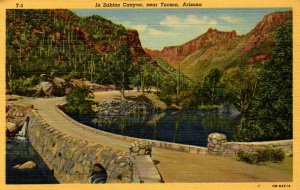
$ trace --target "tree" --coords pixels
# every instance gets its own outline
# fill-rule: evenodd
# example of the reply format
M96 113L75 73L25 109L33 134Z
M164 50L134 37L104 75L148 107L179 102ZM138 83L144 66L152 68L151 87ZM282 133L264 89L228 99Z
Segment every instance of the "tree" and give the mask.
M210 72L205 76L202 87L202 93L201 93L204 97L204 104L208 104L212 105L215 104L219 104L222 98L221 97L223 93L222 92L222 87L220 82L222 74L222 73L219 69L215 68L215 69L210 70Z
M110 65L108 65L109 69L109 75L110 79L117 88L121 93L122 103L125 98L125 94L124 93L125 89L129 89L130 81L130 80L133 76L134 72L134 68L133 64L130 50L127 46L126 44L121 44L120 48L114 53L110 55L109 54L108 60L110 63Z
M242 67L236 67L232 69L228 70L222 78L222 82L225 90L225 93L227 97L227 101L234 104L242 113L246 110L253 100L256 92L257 82L258 73L258 69L256 68L252 65L246 65Z
M153 87L157 86L157 69L159 68L156 68L151 64L145 61L143 57L140 62L140 73L139 71L140 78L140 82L143 94L145 91L150 92L152 88Z
M93 96L93 92L92 91L89 87L82 85L83 86L78 86L72 87L71 91L70 92L66 97L67 104L65 108L66 112L70 114L74 114L85 115L93 113L93 111L92 107L94 103L93 99L92 101Z
M180 76L181 72L180 74L181 70L180 68L180 64L179 62L178 67L176 74L176 102L177 104L179 100L180 86L181 77Z
M262 140L270 140L287 139L292 138L292 23L288 22L281 27L274 33L275 41L275 46L270 60L265 62L258 78L257 91L255 98L244 113L237 131L236 139L245 141Z

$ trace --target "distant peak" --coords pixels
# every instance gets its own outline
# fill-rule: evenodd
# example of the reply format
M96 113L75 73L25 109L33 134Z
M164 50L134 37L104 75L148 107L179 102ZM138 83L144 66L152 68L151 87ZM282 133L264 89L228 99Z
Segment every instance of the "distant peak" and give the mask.
M235 30L229 31L222 31L215 28L210 27L207 31L206 33L225 33L223 34L227 33L233 35L237 35L236 31Z
M207 32L211 32L216 31L218 30L216 28L212 28L210 27Z

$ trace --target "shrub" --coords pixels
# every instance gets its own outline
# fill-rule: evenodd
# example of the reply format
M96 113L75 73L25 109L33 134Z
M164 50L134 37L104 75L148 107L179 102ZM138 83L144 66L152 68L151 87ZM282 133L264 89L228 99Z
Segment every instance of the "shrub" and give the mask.
M283 150L278 148L273 148L267 147L269 148L261 149L260 149L255 152L246 152L242 150L239 150L237 153L237 160L243 161L250 164L258 164L268 162L278 163L282 162L285 156L285 154Z
M257 164L257 153L253 153L242 151L244 150L239 150L237 153L237 158L239 161L243 161L250 164Z
M68 114L75 114L84 115L93 114L94 112L92 108L94 102L91 98L93 97L92 91L89 87L82 85L84 86L78 86L72 87L72 88L68 96L66 97L67 103L65 110Z
M172 95L170 95L160 94L159 96L160 100L166 103L167 106L168 104L168 106L172 104L173 100L174 99Z
M69 76L66 78L70 79L74 79L72 78L77 79L78 79L82 77L81 73L77 71L71 71L68 75Z
M33 87L38 84L38 78L35 76L31 76L33 77L27 78L11 79L9 82L8 86L10 91L15 94L26 96L34 96L34 95L36 91L37 90Z

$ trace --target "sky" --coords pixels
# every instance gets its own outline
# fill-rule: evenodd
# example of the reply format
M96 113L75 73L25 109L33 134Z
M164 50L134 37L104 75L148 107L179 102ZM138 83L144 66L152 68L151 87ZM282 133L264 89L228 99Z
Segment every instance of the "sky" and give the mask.
M291 8L264 8L256 9L252 8L242 9L238 9L234 8L230 9L207 9L201 8L199 9L91 9L79 10L81 9L71 10L77 14L77 15L82 17L94 15L99 15L114 22L114 23L121 24L129 29L135 29L139 32L139 36L143 47L152 49L161 50L163 47L168 46L180 45L195 38L204 33L210 28L214 28L223 31L230 31L235 30L239 36L247 33L256 26L256 25L267 14L278 11L291 11Z

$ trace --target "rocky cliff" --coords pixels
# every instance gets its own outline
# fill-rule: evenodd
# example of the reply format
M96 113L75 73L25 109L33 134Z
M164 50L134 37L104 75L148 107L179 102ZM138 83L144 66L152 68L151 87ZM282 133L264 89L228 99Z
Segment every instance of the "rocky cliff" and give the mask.
M269 42L273 42L273 40L272 33L280 26L285 22L289 20L292 20L292 12L277 12L266 15L258 24L257 24L255 28L250 31L246 36L246 41L243 49L243 53L246 53L251 50L264 43Z

